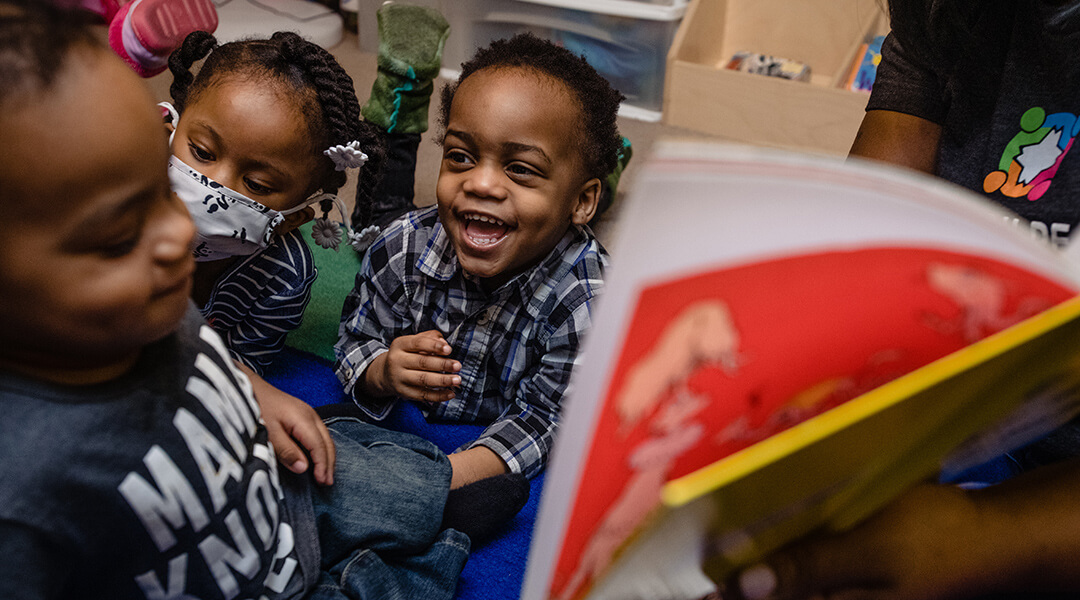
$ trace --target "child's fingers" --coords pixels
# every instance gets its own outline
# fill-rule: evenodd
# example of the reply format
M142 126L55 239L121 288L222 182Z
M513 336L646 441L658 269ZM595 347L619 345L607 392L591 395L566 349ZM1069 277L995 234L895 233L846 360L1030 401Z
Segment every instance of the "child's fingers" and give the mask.
M279 462L291 471L301 474L307 470L308 464L306 455L293 438L277 422L266 422L269 440L273 447Z
M333 485L333 474L336 456L336 449L329 432L322 420L317 418L313 421L304 423L292 430L291 436L307 450L313 464L312 470L316 482L322 485Z
M448 389L460 386L461 380L460 376L454 374L440 373L428 371L412 371L407 374L408 379L407 384L417 388L430 389Z
M305 473L309 467L309 454L313 473L317 482L323 485L331 485L333 481L333 471L335 459L335 447L328 431L312 408L305 412L299 412L296 418L288 422L275 420L270 420L266 424L270 441L274 448L280 463L294 473Z
M425 353L440 356L446 356L450 354L451 348L439 332L435 330L430 330L415 335L410 338L408 346L405 350L415 353Z
M407 369L403 369L397 373L396 379L398 392L413 398L420 398L419 390L433 390L453 392L453 388L458 387L462 381L459 375Z
M460 376L451 374L407 370L400 373L398 390L401 395L410 399L431 402L443 402L451 400L455 397L454 387L460 386Z
M461 370L461 364L456 360L435 356L428 354L412 354L408 358L404 366L408 369L420 372L437 373L445 373L454 374ZM455 375L459 382L460 377Z
M436 403L451 401L455 396L454 390L443 388L434 388L415 386L408 386L409 393L404 395L413 400Z

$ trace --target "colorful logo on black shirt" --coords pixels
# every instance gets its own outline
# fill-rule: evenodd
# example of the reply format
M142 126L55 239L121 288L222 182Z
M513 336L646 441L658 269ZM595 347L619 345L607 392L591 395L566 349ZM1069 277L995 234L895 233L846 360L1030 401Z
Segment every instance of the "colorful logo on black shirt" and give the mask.
M1032 201L1038 200L1046 193L1064 157L1069 151L1080 128L1080 120L1076 115L1065 112L1048 115L1042 107L1031 107L1020 118L1020 131L1008 143L999 161L998 170L993 171L984 178L983 188L986 193L1000 192L1010 198L1026 198Z

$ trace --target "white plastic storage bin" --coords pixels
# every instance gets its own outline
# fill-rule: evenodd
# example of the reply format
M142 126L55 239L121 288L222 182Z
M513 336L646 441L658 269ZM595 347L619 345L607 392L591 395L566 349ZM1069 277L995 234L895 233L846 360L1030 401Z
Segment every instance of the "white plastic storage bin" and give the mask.
M554 41L576 53L581 54L627 98L622 111L625 116L658 122L661 114L667 54L686 9L688 0L592 0L588 2L569 0L428 0L419 3L440 8L452 27L444 51L444 76L455 79L462 63L472 57L476 50L495 40L528 31ZM374 15L379 3L373 2L367 17L360 15L360 44L364 50L374 52L377 48L377 32Z

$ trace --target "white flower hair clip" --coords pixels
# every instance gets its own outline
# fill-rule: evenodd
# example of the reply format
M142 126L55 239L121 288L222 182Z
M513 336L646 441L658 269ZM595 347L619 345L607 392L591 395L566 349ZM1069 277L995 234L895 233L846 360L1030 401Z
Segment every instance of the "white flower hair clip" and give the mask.
M324 154L329 157L334 164L337 171L343 171L349 168L358 168L364 165L368 159L367 155L359 149L360 145L359 141L354 140L345 145L334 145L324 151Z
M343 228L349 219L344 204L336 195L332 194L319 192L312 199L312 204L326 201L330 201L340 214L344 221L340 223L329 218L329 210L324 210L322 217L316 219L312 227L311 235L316 244L324 248L339 251L343 235ZM371 225L358 232L346 226L348 243L356 252L363 253L381 233L381 228L376 225Z
M377 225L371 225L358 232L354 230L349 232L349 243L358 253L362 253L377 239L381 232L381 228Z
M342 237L342 232L339 224L325 217L316 220L312 227L311 235L314 241L323 248L338 250Z
M324 249L331 249L338 250L342 239L342 225L330 219L328 210L324 205L322 216L316 219L312 227L311 236L314 242ZM309 204L320 204L329 201L333 207L337 208L338 212L345 218L345 209L343 203L336 195L319 191L310 198Z

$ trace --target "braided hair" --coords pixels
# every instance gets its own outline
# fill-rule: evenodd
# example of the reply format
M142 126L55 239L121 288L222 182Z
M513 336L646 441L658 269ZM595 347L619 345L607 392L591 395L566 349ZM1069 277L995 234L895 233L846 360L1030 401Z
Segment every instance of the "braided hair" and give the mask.
M185 106L193 102L207 89L227 78L240 76L259 80L269 78L282 84L295 95L307 120L310 138L320 161L319 187L326 193L336 193L346 181L346 172L335 170L330 159L321 153L324 149L358 140L369 161L358 171L357 204L370 211L373 194L380 178L385 157L385 148L382 136L378 129L360 118L360 107L351 78L328 51L292 32L277 32L268 39L243 40L220 45L211 33L196 31L187 36L182 46L169 57L169 68L173 76L170 92L176 110L182 114ZM197 73L192 73L193 64L206 59Z
M578 144L587 178L603 178L615 169L622 142L617 125L617 114L620 103L626 98L579 55L530 33L523 33L508 39L497 40L477 52L472 59L461 65L461 73L457 81L445 86L442 91L439 122L444 134L448 124L451 105L458 86L473 73L488 68L523 68L536 70L564 83L576 98L581 110L581 121L577 123L574 137L580 140Z

